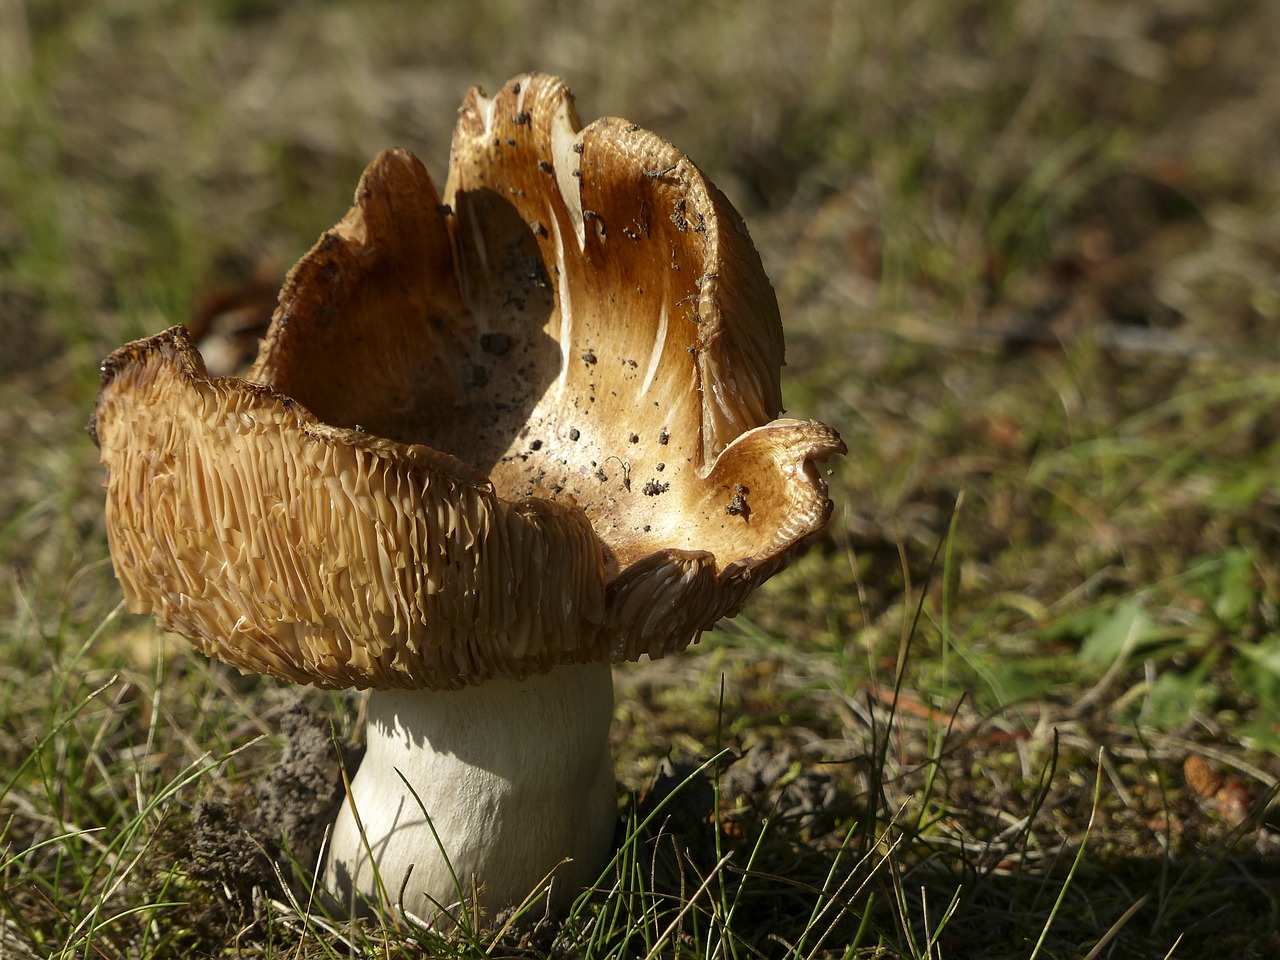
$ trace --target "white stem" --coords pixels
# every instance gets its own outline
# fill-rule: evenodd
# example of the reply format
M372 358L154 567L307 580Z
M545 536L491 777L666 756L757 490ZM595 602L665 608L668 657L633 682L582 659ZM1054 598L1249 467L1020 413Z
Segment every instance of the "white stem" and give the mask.
M608 740L612 709L612 679L608 664L563 666L524 681L493 681L456 691L373 691L368 704L367 750L332 833L325 882L351 912L361 912L369 901L403 909L428 922L439 922L440 907L455 909L461 900L490 914L524 900L553 870L552 907L561 909L600 874L610 849L616 817L616 790ZM383 889L378 892L374 864Z

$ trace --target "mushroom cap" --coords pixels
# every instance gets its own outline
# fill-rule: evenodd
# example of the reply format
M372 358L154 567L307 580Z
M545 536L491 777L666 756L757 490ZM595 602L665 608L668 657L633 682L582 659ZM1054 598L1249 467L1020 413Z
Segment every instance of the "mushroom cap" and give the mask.
M323 686L454 688L494 677L524 677L566 662L631 660L678 651L739 605L827 523L832 507L815 463L846 450L835 431L817 422L779 419L782 335L776 300L745 227L724 196L672 145L633 124L607 117L581 128L568 89L555 78L530 73L489 98L473 88L460 111L443 200L420 162L405 150L386 150L365 170L351 211L289 272L270 329L247 379L213 378L181 326L123 347L107 359L91 428L107 470L107 520L112 559L130 611L149 614L205 651L242 669Z

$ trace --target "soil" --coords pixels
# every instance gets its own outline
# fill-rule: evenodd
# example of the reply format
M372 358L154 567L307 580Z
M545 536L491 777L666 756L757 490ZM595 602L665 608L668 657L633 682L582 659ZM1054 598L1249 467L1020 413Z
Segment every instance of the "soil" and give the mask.
M318 871L323 842L344 798L342 767L354 776L361 750L338 747L329 720L300 698L285 710L280 719L282 742L279 759L264 779L235 796L204 798L193 807L187 849L189 875L217 890L222 920L238 925L242 933L262 920L265 900L281 896L281 878L295 878L296 893L306 896L305 878ZM780 740L759 743L719 765L719 790L712 781L718 767L688 758L665 758L636 802L634 823L653 818L642 834L642 847L654 850L654 866L681 873L690 864L708 868L716 859L716 822L723 826L750 810L748 820L765 811L772 822L789 824L807 833L830 824L841 802L833 778L802 768L798 749ZM543 940L554 931L541 916L512 925L510 936L523 943ZM623 816L618 825L618 843L624 842L630 816ZM741 832L727 826L730 837ZM715 813L718 793L721 814Z
M344 766L353 775L362 751L338 746L329 721L300 698L283 712L280 723L283 744L278 762L254 787L233 798L205 798L193 807L188 852L191 876L222 889L241 914L240 920L259 917L263 892L279 893L281 877L304 877L318 871L323 842L345 796L342 773Z

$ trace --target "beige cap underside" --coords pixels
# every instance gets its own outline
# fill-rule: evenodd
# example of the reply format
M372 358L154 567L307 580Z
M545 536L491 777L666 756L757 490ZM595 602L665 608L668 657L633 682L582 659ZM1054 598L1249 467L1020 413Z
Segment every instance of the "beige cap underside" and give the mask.
M380 154L363 176L352 211L292 270L250 381L210 378L181 328L124 347L108 360L93 424L108 472L107 507L112 556L131 611L148 612L206 652L240 667L325 686L450 688L496 676L522 677L564 662L656 657L682 648L739 604L827 522L831 506L814 463L845 450L834 431L818 423L777 419L782 341L775 300L744 227L722 196L669 143L620 120L601 120L580 131L568 91L554 78L528 74L489 99L473 91L460 114L443 201L418 160L400 149Z

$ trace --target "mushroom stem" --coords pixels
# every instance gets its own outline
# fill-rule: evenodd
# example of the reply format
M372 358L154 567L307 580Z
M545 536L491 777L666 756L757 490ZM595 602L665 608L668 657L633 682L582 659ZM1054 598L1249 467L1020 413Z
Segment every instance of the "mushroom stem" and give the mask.
M375 904L401 908L426 922L450 926L459 902L492 915L505 906L522 903L551 874L551 908L560 909L596 880L610 852L616 818L616 789L608 741L613 699L611 671L607 664L565 665L522 681L496 680L454 691L373 690L368 703L367 750L333 830L326 870L326 884L352 913L366 912Z

